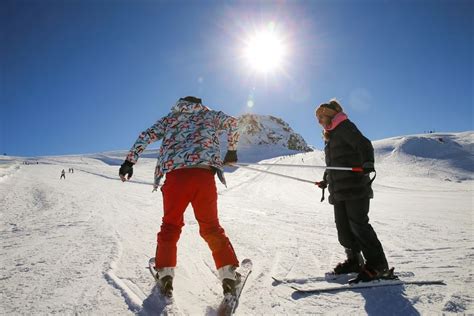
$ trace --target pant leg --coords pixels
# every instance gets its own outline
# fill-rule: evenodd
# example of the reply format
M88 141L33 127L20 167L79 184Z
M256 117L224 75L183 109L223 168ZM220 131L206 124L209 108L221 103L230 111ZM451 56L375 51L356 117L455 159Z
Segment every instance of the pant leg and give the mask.
M363 199L346 201L347 214L349 218L350 226L354 236L355 236L365 258L367 265L376 268L384 268L388 267L387 261L381 244L373 228L370 224L368 215L370 203L370 199L367 198Z
M166 180L161 189L163 197L163 210L164 214L162 220L161 230L157 235L157 244L155 262L157 268L171 267L175 267L177 263L177 243L179 239L184 222L184 213L191 199L191 194L187 177L186 170L176 170L167 174Z
M200 228L200 234L207 243L211 251L217 269L224 266L229 265L238 266L239 263L231 243L224 230L220 225L218 217L217 200L217 191L214 178L214 174L211 171L202 169L193 169L199 181L196 178L197 187L192 202L193 209Z
M346 201L343 201L334 203L334 209L335 221L337 230L338 238L340 244L347 249L352 249L353 253L357 253L360 251L360 247L357 242L357 240L352 231L350 224L349 217L347 213L346 205Z

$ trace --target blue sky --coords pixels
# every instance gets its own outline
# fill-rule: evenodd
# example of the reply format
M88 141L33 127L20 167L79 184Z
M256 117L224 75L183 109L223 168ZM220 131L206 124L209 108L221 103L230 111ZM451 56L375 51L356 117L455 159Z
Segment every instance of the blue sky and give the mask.
M40 1L5 0L0 3L0 49L1 75L0 154L24 156L78 154L130 148L138 134L166 114L179 97L194 95L201 97L206 105L235 116L250 112L281 117L309 143L322 148L321 131L313 115L315 106L334 97L339 99L349 116L366 136L372 140L427 131L453 132L473 130L473 38L474 2L457 0L365 1L346 0L326 1L118 1L96 0ZM270 27L277 32L287 52L279 69L268 73L255 72L241 56L251 34Z

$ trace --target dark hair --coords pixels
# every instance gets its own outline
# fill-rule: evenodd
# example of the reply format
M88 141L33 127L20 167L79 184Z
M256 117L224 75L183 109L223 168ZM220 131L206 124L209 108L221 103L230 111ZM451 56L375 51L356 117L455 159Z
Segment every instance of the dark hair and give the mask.
M179 99L181 100L190 102L195 103L202 104L202 100L199 98L192 96L188 96L184 98Z

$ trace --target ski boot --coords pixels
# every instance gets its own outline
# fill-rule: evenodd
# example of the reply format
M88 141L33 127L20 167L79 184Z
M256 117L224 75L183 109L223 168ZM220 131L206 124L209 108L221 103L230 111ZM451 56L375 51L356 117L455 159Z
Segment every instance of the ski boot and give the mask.
M173 284L172 286L173 277L172 277L168 275L160 279L160 284L161 294L169 298L171 298L173 294Z
M229 265L228 265L218 269L219 278L222 280L223 294L225 295L229 294L233 296L237 295L236 294L236 286L240 283L241 279L239 273L235 271L237 267Z
M367 265L364 265L356 278L349 280L349 283L352 284L362 282L368 282L376 280L397 280L398 278L394 273L394 268L390 268L390 269L386 266L375 268L371 267Z
M173 286L174 268L170 267L166 267L157 270L156 279L160 281L157 283L159 283L161 294L165 296L166 297L171 298L173 294Z
M346 248L345 250L347 257L347 259L343 262L338 263L335 268L334 267L333 273L337 275L340 274L345 274L352 273L354 272L359 273L364 264L364 260L360 251L353 251L352 249Z
M224 295L231 294L229 295L235 296L236 294L236 290L235 286L236 281L231 279L225 279L222 281L223 293Z

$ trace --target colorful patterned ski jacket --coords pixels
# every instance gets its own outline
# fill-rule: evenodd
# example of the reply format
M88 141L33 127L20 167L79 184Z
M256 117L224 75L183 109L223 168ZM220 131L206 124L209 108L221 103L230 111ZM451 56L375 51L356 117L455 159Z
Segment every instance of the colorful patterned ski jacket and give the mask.
M221 183L226 184L223 175L223 163L221 159L219 136L220 132L227 131L228 150L236 150L239 136L237 132L237 119L220 111L214 111L199 103L194 103L180 99L172 108L168 115L160 119L153 125L145 131L141 133L129 152L126 159L132 163L136 163L140 155L151 142L162 140L155 172L154 188L157 188L162 178L166 173L176 169L201 165L214 167L218 173Z

